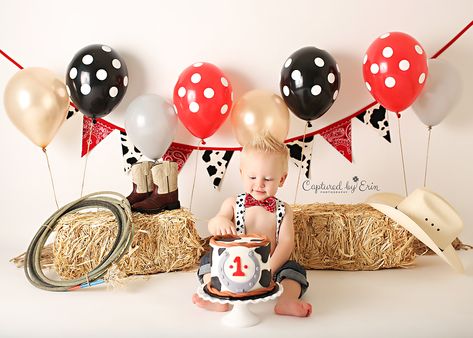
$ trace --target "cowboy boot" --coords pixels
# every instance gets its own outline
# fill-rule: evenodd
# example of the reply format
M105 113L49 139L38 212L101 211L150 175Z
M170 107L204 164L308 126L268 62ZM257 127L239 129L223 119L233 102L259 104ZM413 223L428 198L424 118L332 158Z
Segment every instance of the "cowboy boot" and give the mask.
M134 164L131 168L131 172L133 185L133 189L131 193L127 198L130 204L131 205L144 200L150 196L154 187L152 178L151 169L154 162L146 161Z
M178 199L178 189L177 184L178 168L176 162L164 161L165 162L153 166L151 170L153 178L154 187L150 196L146 199L138 203L132 204L132 209L139 212L152 214L160 212L164 210L171 210L180 208L180 203Z

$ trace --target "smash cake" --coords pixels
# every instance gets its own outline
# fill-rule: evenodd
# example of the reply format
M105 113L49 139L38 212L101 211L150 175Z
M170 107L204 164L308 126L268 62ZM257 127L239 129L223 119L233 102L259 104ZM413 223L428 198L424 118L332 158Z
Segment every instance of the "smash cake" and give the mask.
M210 240L211 252L211 277L210 282L203 288L207 293L215 297L233 299L238 299L259 298L276 292L278 288L272 279L270 263L271 243L266 237L258 235L225 235L223 236L215 236Z

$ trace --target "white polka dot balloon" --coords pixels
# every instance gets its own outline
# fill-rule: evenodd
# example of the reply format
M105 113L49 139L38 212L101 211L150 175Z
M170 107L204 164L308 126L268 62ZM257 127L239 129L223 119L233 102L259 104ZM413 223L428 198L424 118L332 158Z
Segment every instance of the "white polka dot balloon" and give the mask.
M363 75L366 86L373 97L383 106L389 110L398 113L404 110L414 102L422 90L428 73L426 53L417 41L412 37L407 34L399 32L389 32L382 35L373 42L369 47L363 59Z
M184 125L194 136L203 140L209 137L218 129L228 116L233 102L232 91L232 87L228 79L219 68L212 64L204 62L198 62L190 66L183 71L179 77L174 89L173 101L177 111L178 116Z
M111 47L100 44L93 44L85 47L78 51L69 64L66 76L66 83L69 90L70 99L79 109L84 114L94 119L102 117L108 114L119 104L126 92L128 84L128 74L126 65L123 59Z
M341 81L339 68L334 58L326 51L313 47L306 47L298 50L287 58L282 68L281 72L280 89L284 100L287 105L295 115L304 120L309 121L319 118L326 113L338 96Z

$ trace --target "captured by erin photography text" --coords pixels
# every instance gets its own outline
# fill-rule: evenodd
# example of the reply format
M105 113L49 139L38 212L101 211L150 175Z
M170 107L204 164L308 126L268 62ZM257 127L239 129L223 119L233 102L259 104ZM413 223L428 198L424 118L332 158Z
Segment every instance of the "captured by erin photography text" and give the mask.
M337 182L324 182L314 183L309 180L303 181L302 186L303 191L312 191L316 194L320 193L337 194L346 194L350 193L370 191L372 192L377 191L381 191L380 186L368 180L361 179L355 175L351 180L340 180Z

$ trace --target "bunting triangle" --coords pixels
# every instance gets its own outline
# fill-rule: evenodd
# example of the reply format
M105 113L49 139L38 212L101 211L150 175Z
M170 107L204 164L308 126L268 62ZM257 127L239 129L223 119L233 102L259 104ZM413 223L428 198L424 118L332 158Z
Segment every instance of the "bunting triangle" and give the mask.
M180 171L188 159L193 150L194 149L190 146L173 142L170 146L169 148L163 156L162 159L166 161L172 161L177 162L178 166L178 171Z
M71 118L74 114L79 112L79 110L72 105L70 103L68 110L67 117L66 115L66 120Z
M329 128L321 132L321 136L328 142L349 161L352 162L352 142L351 123L351 119L349 119L335 124Z
M120 131L120 138L124 163L124 170L127 174L130 170L132 165L138 162L143 156L140 150L133 145L130 140L126 132L124 131Z
M233 155L234 151L210 150L205 150L203 154L202 158L206 164L206 169L211 179L214 189L219 189L220 184L227 169L229 163Z
M356 116L356 117L366 125L370 126L377 130L380 136L381 136L386 140L391 143L390 132L388 117L386 110L384 107L379 104L365 111Z
M304 139L304 137L292 142L286 144L289 150L289 154L294 163L298 168L302 166L302 170L304 170L304 174L306 178L310 179L310 168L312 152L312 144L314 140L314 136L309 136Z
M118 128L116 126L106 121L101 119L97 119L95 124L92 123L92 119L84 115L83 118L82 143L82 151L81 158L89 152L113 131Z

